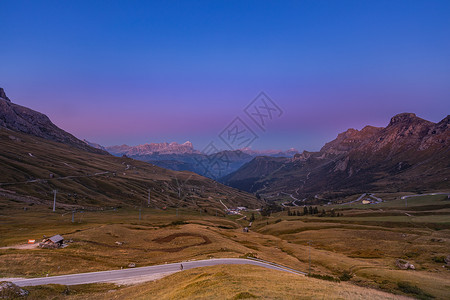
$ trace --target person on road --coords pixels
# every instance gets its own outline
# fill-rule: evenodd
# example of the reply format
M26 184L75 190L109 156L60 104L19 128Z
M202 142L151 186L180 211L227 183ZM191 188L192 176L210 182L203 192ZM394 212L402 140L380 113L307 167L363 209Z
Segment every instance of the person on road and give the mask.
M183 265L181 263L180 265L180 269L182 272L183 268Z

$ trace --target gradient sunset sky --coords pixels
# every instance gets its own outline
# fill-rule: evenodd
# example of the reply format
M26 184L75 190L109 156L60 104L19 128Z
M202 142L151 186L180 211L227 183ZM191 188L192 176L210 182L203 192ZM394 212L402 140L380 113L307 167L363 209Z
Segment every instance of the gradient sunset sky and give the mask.
M0 84L13 102L47 114L55 124L81 138L105 145L126 144L132 145L154 142L191 141L199 151L211 141L236 117L240 117L260 136L251 147L255 149L281 149L318 150L326 142L348 128L360 129L366 125L386 126L393 115L403 112L412 112L436 123L450 113L450 1L240 1L0 1ZM263 90L283 111L282 116L272 121L264 132L248 119L243 110Z

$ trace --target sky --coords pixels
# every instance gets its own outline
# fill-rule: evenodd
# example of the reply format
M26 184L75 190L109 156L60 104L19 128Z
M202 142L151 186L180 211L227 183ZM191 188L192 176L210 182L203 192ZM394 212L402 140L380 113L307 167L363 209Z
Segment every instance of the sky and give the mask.
M323 144L349 128L362 129L365 125L386 126L393 115L404 112L410 112L437 123L450 112L450 1L344 1L38 1L4 1L0 3L0 84L13 102L44 113L58 126L80 138L106 145L126 144L133 145L155 142L192 142L195 148L201 150L213 141L219 148L227 148L220 134L234 127L236 118L255 137L248 146L254 149L278 149L319 150ZM263 128L258 126L258 116L245 113L245 107L258 107L261 91L270 98L265 102L280 109L265 119Z

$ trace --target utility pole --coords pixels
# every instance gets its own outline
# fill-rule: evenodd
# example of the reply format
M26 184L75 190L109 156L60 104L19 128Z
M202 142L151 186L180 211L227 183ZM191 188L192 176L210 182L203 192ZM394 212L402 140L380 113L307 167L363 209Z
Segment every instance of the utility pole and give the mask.
M308 241L308 244L309 248L308 246L309 252L309 271L308 275L311 275L311 241Z
M53 189L54 195L53 210L53 212L55 212L56 204L56 198L57 190L55 189L54 191Z
M407 207L407 198L409 198L405 196L405 207Z
M149 208L150 206L150 194L151 188L149 188L148 191L148 204L147 202Z
M139 207L139 222L141 219L141 207Z
M176 208L176 215L178 218L178 208Z
M74 218L75 212L73 209L72 214L72 223L74 223Z

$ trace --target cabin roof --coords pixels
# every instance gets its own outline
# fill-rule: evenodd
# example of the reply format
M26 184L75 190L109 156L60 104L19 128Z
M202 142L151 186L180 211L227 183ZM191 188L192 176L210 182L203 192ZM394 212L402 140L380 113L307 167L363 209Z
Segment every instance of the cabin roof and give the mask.
M65 239L60 235L54 235L56 236L52 236L49 240L53 242L54 243L62 242Z

